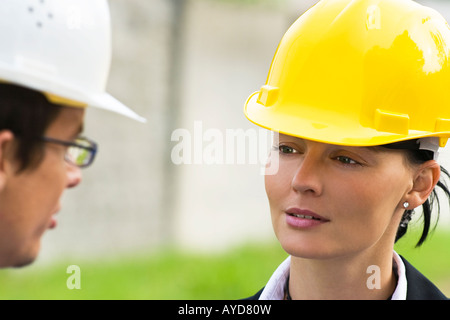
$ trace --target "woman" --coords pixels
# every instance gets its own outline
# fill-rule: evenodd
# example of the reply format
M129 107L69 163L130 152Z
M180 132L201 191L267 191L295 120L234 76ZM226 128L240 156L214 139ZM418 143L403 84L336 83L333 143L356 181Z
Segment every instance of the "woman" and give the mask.
M78 185L81 180L80 168L86 167L92 163L97 149L96 143L81 136L86 106L94 106L117 112L137 120L143 119L104 91L109 69L110 49L109 11L106 1L77 0L73 1L42 1L33 3L23 0L8 0L0 3L0 205L0 267L22 266L31 263L38 255L41 237L46 230L56 226L55 214L60 210L60 198L64 190Z
M258 125L277 132L270 158L271 166L278 165L278 173L264 177L275 233L283 248L290 256L275 272L265 287L252 298L258 299L445 299L445 295L393 250L394 244L405 232L415 208L423 206L424 230L418 246L426 239L430 226L431 205L435 198L435 187L439 186L449 195L448 190L440 180L442 170L436 160L439 147L444 147L450 134L450 66L449 57L450 31L446 22L438 12L408 0L322 0L295 22L283 38L274 57L266 84L246 101L245 110L247 118Z

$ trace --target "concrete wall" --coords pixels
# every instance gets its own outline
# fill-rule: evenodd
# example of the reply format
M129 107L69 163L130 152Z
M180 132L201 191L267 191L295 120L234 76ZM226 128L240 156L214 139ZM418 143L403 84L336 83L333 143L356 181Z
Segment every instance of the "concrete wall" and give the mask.
M201 121L203 132L212 129L225 134L227 129L260 130L243 117L242 109L247 96L264 84L270 63L279 41L290 23L316 1L265 1L261 4L243 4L239 1L185 0L185 10L176 24L171 0L115 0L110 2L113 28L113 59L108 91L148 119L148 123L144 125L111 113L94 109L88 110L85 134L99 143L100 149L94 165L85 171L83 183L75 189L67 191L63 199L63 208L59 214L59 227L45 234L41 257L43 261L66 256L92 256L158 248L162 245L175 245L191 249L212 251L248 241L266 241L274 238L259 164L207 164L173 165L169 153L178 142L170 139L171 132L183 127L193 134L195 121Z
M74 189L65 191L57 229L48 232L44 237L41 254L41 261L52 257L115 254L125 251L148 250L167 244L172 244L190 248L215 250L243 241L254 241L271 238L272 233L259 165L192 165L176 166L171 163L170 151L177 143L170 140L170 133L178 128L192 130L195 120L202 120L204 129L213 128L220 130L240 128L256 128L247 121L242 112L243 104L250 93L257 90L264 83L271 59L278 43L289 24L289 18L283 6L267 4L259 5L207 0L185 1L185 12L181 19L179 45L174 47L173 38L175 28L172 1L160 0L115 0L110 2L113 28L113 58L108 91L149 120L145 125L102 110L88 109L86 120L85 135L99 142L99 154L93 166L83 171L83 183ZM174 57L179 59L175 70L171 68Z

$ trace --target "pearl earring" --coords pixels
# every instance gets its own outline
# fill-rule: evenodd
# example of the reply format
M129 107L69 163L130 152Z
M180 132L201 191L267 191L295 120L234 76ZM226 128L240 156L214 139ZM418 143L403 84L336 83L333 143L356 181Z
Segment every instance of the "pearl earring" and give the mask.
M412 218L413 213L414 215L414 210L407 210L407 209L409 206L409 202L405 201L403 204L404 209L406 210L402 218L402 220L400 224L401 227L406 228L411 220Z

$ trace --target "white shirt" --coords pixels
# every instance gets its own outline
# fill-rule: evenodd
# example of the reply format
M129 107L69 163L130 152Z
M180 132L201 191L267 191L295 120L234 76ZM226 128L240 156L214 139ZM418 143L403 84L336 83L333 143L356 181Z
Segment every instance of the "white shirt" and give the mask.
M258 300L284 300L284 291L286 282L289 275L291 257L289 256L276 270L271 277L268 282L260 296ZM397 270L398 279L397 282L397 286L392 296L391 300L406 300L407 288L407 282L404 264L399 255L394 251L393 256L394 269Z

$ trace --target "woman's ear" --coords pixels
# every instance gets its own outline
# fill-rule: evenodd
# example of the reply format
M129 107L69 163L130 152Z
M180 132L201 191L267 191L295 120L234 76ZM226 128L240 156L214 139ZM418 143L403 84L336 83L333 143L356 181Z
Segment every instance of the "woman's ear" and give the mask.
M408 192L407 196L407 200L411 206L411 208L415 208L423 204L428 198L435 187L439 180L441 171L440 166L435 160L430 160L419 166L415 173L412 189Z
M8 162L11 158L12 146L11 142L14 140L14 136L12 132L8 130L2 130L0 133L0 192L4 188L6 181L7 174Z

